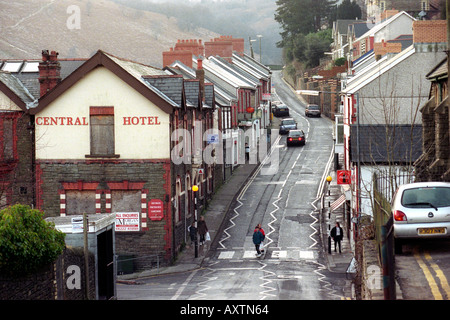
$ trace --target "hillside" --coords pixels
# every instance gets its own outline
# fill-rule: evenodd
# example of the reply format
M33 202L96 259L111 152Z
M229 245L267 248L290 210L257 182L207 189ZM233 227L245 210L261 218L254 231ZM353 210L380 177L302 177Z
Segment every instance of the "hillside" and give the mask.
M60 52L60 58L87 58L100 49L115 55L147 64L157 67L162 67L162 52L167 50L176 43L177 39L199 39L208 40L219 35L203 28L188 31L182 30L178 27L175 19L161 14L129 8L108 0L9 0L0 0L0 58L18 58L23 59L40 58L42 49L54 50ZM74 12L69 9L74 5L80 9L79 29L68 29L68 23L73 22Z

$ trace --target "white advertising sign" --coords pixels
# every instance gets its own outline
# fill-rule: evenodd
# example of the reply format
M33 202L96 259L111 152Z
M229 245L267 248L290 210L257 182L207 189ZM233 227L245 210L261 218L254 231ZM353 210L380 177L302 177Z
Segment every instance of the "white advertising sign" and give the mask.
M140 231L139 224L139 212L117 212L116 215L115 227L115 231Z

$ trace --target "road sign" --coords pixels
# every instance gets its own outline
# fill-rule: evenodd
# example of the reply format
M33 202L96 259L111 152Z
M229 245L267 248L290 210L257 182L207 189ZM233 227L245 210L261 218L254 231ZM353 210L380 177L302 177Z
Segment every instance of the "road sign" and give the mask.
M148 203L148 217L153 221L159 221L163 219L164 215L164 210L163 201L159 199L151 199Z
M337 184L350 184L351 182L351 171L347 170L338 170L337 173Z

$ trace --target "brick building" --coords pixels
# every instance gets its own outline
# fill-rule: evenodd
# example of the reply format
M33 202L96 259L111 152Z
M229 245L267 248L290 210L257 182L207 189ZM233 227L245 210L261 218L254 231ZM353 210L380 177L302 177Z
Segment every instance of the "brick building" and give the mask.
M77 215L86 212L90 214L116 213L116 254L136 256L135 268L148 268L158 253L167 262L172 260L186 239L185 232L187 226L192 221L194 212L191 187L194 182L202 186L202 195L205 199L213 192L214 182L208 166L204 176L199 176L190 164L172 162L173 152L180 142L179 137L172 138L172 132L176 129L198 130L199 135L212 126L212 113L214 109L213 88L205 85L207 94L202 92L200 80L193 80L188 83L181 76L169 76L162 70L117 57L100 50L62 81L59 72L60 66L55 52L44 52L43 59L39 64L41 97L38 105L29 112L34 119L36 143L35 156L36 206L50 216Z
M421 156L415 164L418 181L450 181L450 148L449 125L448 83L448 68L447 57L432 69L425 77L431 82L430 91L430 98L421 108L423 127L423 152Z
M0 210L8 205L16 203L22 203L30 205L34 204L33 163L32 151L34 145L32 132L30 122L30 117L27 113L27 109L35 102L36 98L30 93L19 79L10 72L1 71L0 74ZM3 66L6 70L8 67L8 63L4 62Z

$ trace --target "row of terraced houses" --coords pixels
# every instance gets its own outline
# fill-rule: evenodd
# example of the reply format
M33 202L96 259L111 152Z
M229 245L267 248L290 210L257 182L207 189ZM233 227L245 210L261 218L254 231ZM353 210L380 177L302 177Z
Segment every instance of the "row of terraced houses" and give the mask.
M186 230L195 217L193 184L198 186L199 211L244 157L244 142L256 145L263 131L270 123L270 102L267 98L270 91L271 71L244 53L244 40L226 36L203 42L199 40L180 40L163 55L163 69L118 57L100 50L87 59L61 59L55 51L42 50L42 59L17 60L11 59L0 61L0 201L2 207L17 203L22 203L44 210L46 217L69 217L85 213L89 215L121 213L121 221L115 225L115 254L136 256L136 269L148 267L155 254L167 262L172 261L187 240ZM175 156L183 161L172 161ZM238 134L250 130L251 134Z

